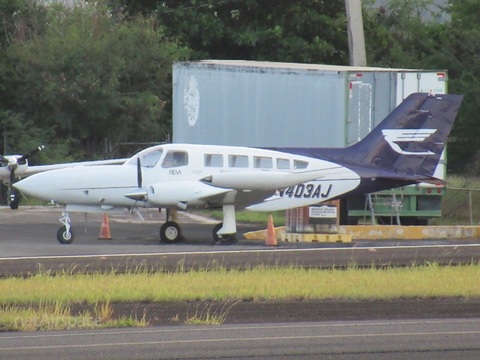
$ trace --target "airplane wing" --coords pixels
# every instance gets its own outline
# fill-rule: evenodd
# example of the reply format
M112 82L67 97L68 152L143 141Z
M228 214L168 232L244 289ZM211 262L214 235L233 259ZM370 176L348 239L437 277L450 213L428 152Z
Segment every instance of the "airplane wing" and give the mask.
M81 162L63 163L43 165L39 165L29 166L25 171L20 174L23 177L29 176L38 173L53 170L81 166L106 165L120 165L126 162L129 158L125 158L121 159L111 159L105 160L87 161Z
M270 189L266 190L260 189L242 189L230 187L219 187L203 181L191 180L193 181L165 182L160 182L148 185L148 190L141 186L134 190L124 194L124 196L133 200L145 202L151 207L172 207L185 210L185 209L194 207L207 208L214 208L221 207L226 204L233 204L239 208L245 208L275 194L276 189Z
M44 149L44 145L42 145L22 155L0 155L0 181L7 185L14 182L16 179L32 175L38 173L58 169L76 166L105 165L116 164L122 164L129 159L115 159L66 163L31 166L28 163L28 159Z
M129 159L115 159L92 161L65 163L45 165L29 166L27 159L45 147L41 146L24 155L0 155L0 182L7 186L9 189L9 204L12 209L17 209L19 204L20 198L15 190L12 186L15 181L29 176L35 174L52 170L61 169L71 167L99 165L122 164Z

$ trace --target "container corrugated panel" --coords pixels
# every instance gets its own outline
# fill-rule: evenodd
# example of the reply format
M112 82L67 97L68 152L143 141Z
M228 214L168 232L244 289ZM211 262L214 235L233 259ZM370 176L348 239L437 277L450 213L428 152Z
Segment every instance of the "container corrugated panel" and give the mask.
M347 134L344 146L353 145L364 137L395 108L395 99L394 95L395 87L395 76L390 72L364 71L352 71L348 73L348 103Z
M174 110L173 133L174 142L253 146L260 147L287 146L327 146L345 146L345 120L346 116L345 103L345 74L334 71L316 71L299 68L274 68L236 66L194 62L174 64L173 106Z
M413 69L397 69L248 61L214 60L191 62L176 62L173 68L173 141L179 143L234 145L261 147L342 147L354 144L367 134L410 93L416 91L428 91L433 85L436 92L441 92L435 71L426 72ZM418 79L427 79L424 87Z

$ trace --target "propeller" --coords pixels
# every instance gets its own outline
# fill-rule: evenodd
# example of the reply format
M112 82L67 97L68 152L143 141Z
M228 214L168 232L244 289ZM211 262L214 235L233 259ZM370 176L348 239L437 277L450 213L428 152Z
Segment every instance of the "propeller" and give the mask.
M44 149L44 144L34 149L19 157L10 157L8 158L0 154L0 159L3 166L7 167L10 171L9 184L9 205L12 210L18 209L20 197L17 191L13 186L14 181L15 183L16 177L15 170L21 165L25 164L27 159L36 154L40 151Z
M141 166L141 162L140 158L137 158L137 179L138 187L141 188L142 186L142 175Z
M42 145L33 150L28 152L17 159L17 162L20 163L24 162L27 159L36 154L40 151L44 149L45 147L46 146Z
M124 195L126 197L136 201L135 205L137 201L141 201L145 202L147 198L147 192L142 186L142 181L143 183L142 177L141 162L140 158L137 158L137 181L138 189L134 191Z

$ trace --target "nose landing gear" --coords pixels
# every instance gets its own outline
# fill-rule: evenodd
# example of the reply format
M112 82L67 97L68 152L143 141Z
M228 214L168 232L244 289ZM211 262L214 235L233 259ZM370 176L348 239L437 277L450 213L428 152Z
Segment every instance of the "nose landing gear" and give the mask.
M72 243L74 239L74 235L71 229L69 215L67 211L62 212L62 217L59 221L64 225L59 228L59 229L57 233L57 240L62 244L68 244Z

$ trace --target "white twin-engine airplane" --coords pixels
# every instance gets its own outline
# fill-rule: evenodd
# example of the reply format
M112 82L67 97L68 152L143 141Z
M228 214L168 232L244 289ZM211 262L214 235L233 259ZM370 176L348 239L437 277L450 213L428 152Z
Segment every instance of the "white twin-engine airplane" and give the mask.
M124 162L129 159L119 159L105 160L91 161L42 165L29 166L28 159L44 149L43 144L35 149L23 155L0 155L0 182L9 187L9 202L10 208L14 210L18 208L20 200L15 188L11 186L15 183L14 182L24 177L38 173L67 167L78 166L98 165L119 164L125 163Z
M62 226L56 235L60 243L72 243L74 236L70 225L69 212L110 212L127 209L134 210L138 207L188 210L196 208L211 209L223 208L223 222L214 227L214 240L226 243L235 243L236 225L235 210L242 209L261 211L272 211L312 205L354 194L363 194L423 182L442 182L433 176L462 100L461 95L436 95L417 93L409 96L370 133L361 142L346 148L288 148L266 149L230 146L168 144L151 147L140 152L122 165L78 167L50 171L34 175L14 184L23 194L67 206L61 217ZM181 239L181 227L168 218L160 230L160 240L165 243L175 243Z

